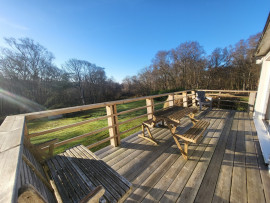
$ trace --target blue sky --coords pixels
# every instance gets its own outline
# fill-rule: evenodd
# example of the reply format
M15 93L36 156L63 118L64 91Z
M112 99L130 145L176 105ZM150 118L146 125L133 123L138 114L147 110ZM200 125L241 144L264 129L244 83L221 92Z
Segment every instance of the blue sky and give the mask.
M30 37L45 47L54 54L56 65L60 66L70 58L74 58L86 60L104 68L108 77L112 77L119 82L126 76L135 75L143 68L150 64L158 50L169 50L186 41L198 41L209 55L216 47L223 47L234 44L240 40L262 31L267 18L270 6L269 0L199 0L188 1L176 0L90 0L86 1L50 0L0 0L0 46L4 46L3 37Z

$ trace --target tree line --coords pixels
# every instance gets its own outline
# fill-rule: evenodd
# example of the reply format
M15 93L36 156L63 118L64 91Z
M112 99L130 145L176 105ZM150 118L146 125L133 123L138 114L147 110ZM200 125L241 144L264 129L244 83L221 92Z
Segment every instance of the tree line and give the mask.
M216 48L211 54L207 56L202 46L196 41L185 42L174 48L168 51L158 51L154 57L150 65L141 70L137 75L126 77L121 84L106 76L105 69L85 60L74 59L70 59L64 63L61 67L57 67L54 63L54 55L43 46L31 39L27 38L16 39L14 38L4 38L7 46L0 49L0 116L71 106L81 105L114 100L137 96L141 96L163 92L200 88L217 89L256 90L257 88L260 71L260 67L256 64L253 55L261 33L259 33L250 37L246 40L241 40L233 46L222 48Z
M81 105L105 101L118 99L121 91L120 84L107 77L104 68L98 66L85 60L71 59L65 62L60 69L53 63L54 55L41 45L28 38L17 39L11 38L6 38L5 40L7 47L1 49L0 60L0 113L2 116L12 114L23 113L31 111L40 111L40 110Z
M241 40L233 46L222 48L217 48L208 56L206 56L205 51L199 43L194 41L182 43L177 47L168 51L158 51L150 65L141 70L138 75L126 77L123 81L122 86L123 93L130 95L146 95L166 91L194 89L198 88L209 89L220 89L243 90L256 90L257 88L260 71L260 66L255 63L254 53L261 34L259 32L258 34L251 36L246 40Z

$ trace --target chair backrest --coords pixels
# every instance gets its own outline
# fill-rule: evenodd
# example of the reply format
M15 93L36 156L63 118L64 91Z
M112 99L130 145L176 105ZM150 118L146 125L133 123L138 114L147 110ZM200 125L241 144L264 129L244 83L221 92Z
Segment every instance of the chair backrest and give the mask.
M22 150L23 154L22 153L23 158L22 165L20 173L20 190L24 191L21 187L23 188L26 186L32 185L30 186L35 189L45 202L49 202L50 203L56 202L56 199L51 187L48 181L44 170L42 165L38 162L30 150L24 145ZM29 190L26 190L26 196L33 193L33 197L31 198L35 198L39 199L37 194L36 196L33 192L30 192L29 194ZM22 198L21 200L25 199L21 197Z
M196 91L196 95L199 99L200 97L201 102L205 102L206 101L205 98L206 100L205 93L204 91Z

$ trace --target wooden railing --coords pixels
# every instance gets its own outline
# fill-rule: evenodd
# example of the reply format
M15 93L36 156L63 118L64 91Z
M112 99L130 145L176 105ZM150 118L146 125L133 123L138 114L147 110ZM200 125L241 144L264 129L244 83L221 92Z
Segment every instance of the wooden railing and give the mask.
M213 98L216 103L216 106L219 108L224 108L233 107L233 104L238 104L236 105L243 104L244 104L247 111L253 112L254 110L255 100L257 91L250 91L230 90L201 90L199 91L204 91L206 92L206 96L209 96Z
M196 106L195 91L193 90L188 90L186 91L182 91L150 96L107 102L88 105L65 108L32 113L24 114L26 121L24 125L24 135L28 138L32 139L36 137L63 130L74 127L78 127L85 124L90 124L96 121L107 119L107 126L79 135L63 140L61 140L55 143L54 147L59 147L71 143L80 139L95 135L96 134L105 131L109 132L109 136L104 139L95 142L87 146L90 149L109 141L112 146L119 146L121 141L119 137L135 129L139 128L141 124L132 126L132 127L123 131L119 130L121 126L145 117L151 119L157 107L166 104L168 106L173 106L175 102L176 102L184 107L192 106ZM106 111L106 115L70 124L37 132L29 133L27 125L31 120L52 116L62 115L70 113L79 112L89 110L97 109L103 107ZM245 101L237 101L243 103L249 103L250 106L254 106L254 99L252 101L252 94L254 96L255 91L247 91L225 90L203 90L209 95L215 97L218 101L218 107L222 107L221 101L230 101L221 98L227 97L232 98L244 97L242 96L233 95L233 93L242 94L249 98L249 102ZM145 100L145 106L138 107L118 112L117 111L117 105L125 104L142 100ZM119 122L119 116L131 113L142 109L146 109L146 113L134 117L130 119ZM157 99L163 97L167 97L167 101L157 101ZM42 145L44 151L48 150L50 146L46 146Z
M156 95L129 99L109 102L87 105L68 108L59 109L25 114L26 120L26 128L27 130L27 122L36 119L52 116L62 115L64 114L83 111L101 108L105 108L107 115L63 126L42 131L33 133L28 133L28 129L24 135L31 138L66 129L82 125L96 121L107 119L108 121L108 126L101 128L91 132L73 137L56 143L54 147L58 147L85 137L86 137L108 130L109 132L109 137L87 146L89 149L109 141L112 146L118 146L120 143L120 136L130 131L140 127L142 125L140 124L132 127L126 130L121 132L119 129L120 126L131 122L144 117L147 116L148 119L152 118L156 106L161 105L167 102L169 106L173 106L176 95L180 95L182 98L182 104L185 108L190 105L195 105L195 91L182 91L178 92ZM117 105L130 103L133 102L145 100L147 105L119 112L117 112ZM146 108L146 113L124 121L120 122L118 120L118 116L121 115L128 114L135 111L141 110ZM161 97L168 97L167 101L155 102L155 98L156 99ZM189 97L194 99L192 101L193 104L189 103ZM47 146L42 149L46 150L50 147Z

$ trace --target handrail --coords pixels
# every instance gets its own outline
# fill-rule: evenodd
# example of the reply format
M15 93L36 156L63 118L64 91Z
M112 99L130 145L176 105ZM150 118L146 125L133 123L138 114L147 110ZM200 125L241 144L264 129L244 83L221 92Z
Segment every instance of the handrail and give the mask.
M119 126L126 124L138 119L148 116L148 118L151 118L153 114L155 106L167 103L168 105L173 105L175 100L174 95L179 95L182 97L183 101L177 103L186 107L189 106L196 105L195 92L194 90L187 90L185 91L181 91L148 96L128 99L94 104L51 110L24 114L26 121L29 121L38 118L43 118L43 117L60 115L69 113L83 111L100 108L106 108L107 112L107 115L102 116L75 123L54 128L38 132L36 132L26 135L30 138L36 137L42 135L59 131L70 128L105 119L108 119L108 126L80 135L61 141L55 144L56 147L72 142L76 140L96 134L109 129L110 138L106 138L103 140L111 140L111 144L115 146L120 145L120 135L130 131L130 129L134 129L140 127L138 126L133 127L122 132L119 131ZM139 107L122 111L117 113L116 105L129 103L139 101L146 100L146 105ZM135 117L124 121L118 122L118 116L126 114L143 109L147 109L147 113ZM220 93L245 93L256 92L254 91L230 90L202 90L210 93L213 92L213 93L217 92L220 94L215 94L215 96L221 97L225 94ZM154 102L155 98L163 97L168 95L168 100L159 102ZM91 146L98 146L95 144L91 144ZM243 101L239 101L237 102L248 103ZM97 143L103 143L102 140ZM47 145L44 149L48 149ZM224 100L219 99L219 102ZM231 96L234 97L239 97L237 96Z
M61 115L64 114L71 113L88 110L104 107L114 105L124 104L142 100L151 99L167 96L171 94L178 94L183 92L187 92L188 90L186 91L181 91L172 93L168 93L157 95L148 96L136 98L120 100L94 104L79 106L63 108L60 109L48 110L38 112L23 114L26 117L27 121L35 119L40 118L51 116Z
M119 144L120 136L130 131L139 127L139 125L126 130L122 132L119 132L119 126L126 124L143 117L147 115L149 119L153 114L153 110L155 106L167 103L171 106L175 100L173 95L181 95L183 101L177 103L185 106L189 106L196 105L195 92L194 90L185 90L187 91L182 91L142 97L123 100L107 102L95 104L53 110L26 114L26 118L28 121L37 118L41 118L45 116L52 115L58 115L64 113L68 113L99 108L106 107L110 107L110 112L107 111L107 115L63 126L39 132L29 134L29 137L33 137L53 132L59 131L64 129L78 126L107 118L111 123L106 127L101 128L94 131L73 137L56 143L56 147L63 145L76 140L96 134L105 130L110 130L110 137L102 140L88 146L90 147L97 146L99 142L101 144L109 140L113 141L115 147ZM146 100L146 105L144 106L131 109L119 112L118 113L116 109L116 105L120 104L124 104L132 102L140 101L142 100ZM213 96L219 96L218 106L225 106L219 102L224 101L219 98L225 96L239 97L220 93L249 93L254 91L228 90L202 90L210 93L213 92L213 93L217 92L220 94L214 94ZM124 121L118 122L118 116L121 115L140 110L147 109L147 113ZM171 97L165 101L159 102L153 102L153 99L166 96ZM237 101L240 103L248 103L243 101ZM188 99L191 95L191 104ZM48 150L48 146L44 148Z
M181 91L170 93L142 97L123 100L107 102L74 107L38 112L24 114L27 121L29 121L37 118L41 118L49 116L54 116L69 113L94 109L98 108L102 108L106 107L107 115L75 123L54 128L38 132L28 134L28 137L31 138L47 134L82 125L96 121L108 118L108 126L97 130L63 140L55 144L55 148L82 138L84 138L101 132L109 129L110 138L106 138L101 141L96 142L102 144L106 141L111 140L111 144L115 146L119 145L120 136L130 131L139 127L139 125L126 130L122 132L119 132L119 126L129 123L133 121L147 116L151 118L153 114L153 110L155 105L174 102L174 99L167 99L166 101L153 103L155 102L152 101L156 98L173 95L178 95L182 94L184 99L184 95L188 96L192 95L192 89L185 91ZM146 100L146 105L144 106L134 108L119 112L118 113L116 109L116 105L129 103L139 101ZM126 114L136 111L146 109L147 113L124 121L118 122L118 116ZM88 146L91 147L99 145L97 144L92 144ZM49 148L49 146L42 148L45 150ZM191 92L191 95L186 93ZM187 99L186 102L181 103L187 103ZM194 90L193 94L195 94Z

